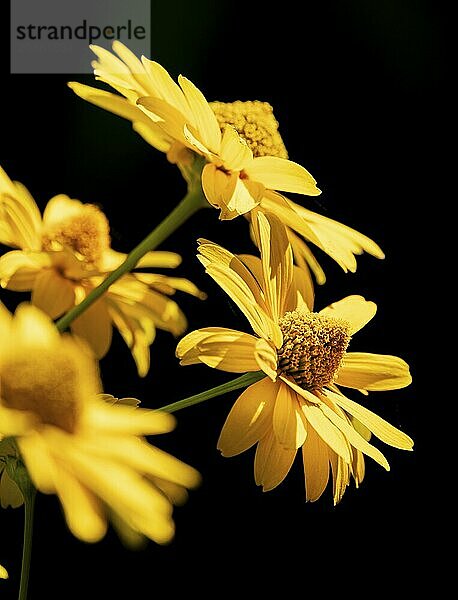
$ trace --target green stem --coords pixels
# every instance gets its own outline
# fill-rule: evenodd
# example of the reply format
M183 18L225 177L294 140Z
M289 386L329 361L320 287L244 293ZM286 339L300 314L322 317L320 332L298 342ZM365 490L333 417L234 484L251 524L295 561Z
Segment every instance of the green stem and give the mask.
M30 486L30 490L24 494L25 514L24 526L23 547L22 561L20 585L18 600L27 600L27 596L30 570L33 532L34 510L36 490Z
M88 307L107 291L112 284L125 274L134 269L140 259L148 252L155 249L160 244L177 229L191 216L198 210L207 205L200 186L196 186L189 189L187 194L169 215L141 242L128 255L123 263L106 277L100 285L92 290L82 302L73 308L57 321L56 326L61 332L65 331L73 320L80 316Z
M261 371L247 373L233 380L200 393L162 407L158 409L168 413L172 413L182 409L202 402L212 398L250 385L264 378L265 377L265 373Z

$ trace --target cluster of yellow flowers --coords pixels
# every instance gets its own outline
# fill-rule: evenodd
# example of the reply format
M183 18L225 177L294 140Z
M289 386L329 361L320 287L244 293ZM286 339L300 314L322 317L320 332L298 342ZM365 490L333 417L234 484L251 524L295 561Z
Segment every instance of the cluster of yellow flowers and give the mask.
M73 82L68 84L79 97L131 121L135 131L179 168L187 182L193 205L176 223L207 203L219 210L219 219L230 220L242 215L247 219L257 255L237 255L211 241L200 239L198 257L206 272L228 295L247 318L253 333L212 326L191 332L179 341L176 353L183 366L199 363L232 373L252 374L251 383L234 403L221 432L217 446L224 456L234 456L256 445L254 466L255 482L267 492L283 482L301 448L307 501L317 501L332 478L334 503L339 502L352 477L358 487L365 475L365 454L389 470L387 459L370 441L372 435L393 447L409 450L413 444L411 438L344 394L341 388L353 388L362 393L406 387L411 381L408 365L399 357L347 351L353 335L375 316L376 304L354 294L315 312L313 283L324 284L325 274L308 245L312 244L329 255L346 271L356 271L356 256L365 251L380 259L384 253L371 239L340 223L306 209L284 196L283 192L313 196L321 194L312 175L300 165L289 160L271 105L264 102L209 103L192 81L180 76L177 84L162 66L143 57L141 61L120 43L113 42L114 55L101 47L91 47L98 58L93 62L95 77L115 89L114 93ZM189 280L152 273L148 269L177 267L180 256L144 245L133 261L110 247L109 222L99 207L60 195L50 199L42 215L27 189L0 169L0 243L14 249L0 256L0 284L5 289L31 293L30 303L21 304L13 315L0 303L0 499L3 507L22 505L23 491L14 469L22 462L36 490L59 496L70 531L80 539L93 542L104 536L109 518L124 539L134 542L144 536L163 544L173 537L172 505L181 503L199 480L197 471L147 443L145 436L171 431L175 419L165 411L137 408L138 401L103 395L97 361L109 351L113 325L118 329L132 353L140 376L146 376L150 363L149 349L158 327L180 337L187 328L186 316L169 296L180 290L203 300L206 296ZM61 333L52 321L76 310L68 333ZM114 279L103 295L92 296L108 275ZM163 225L155 244L166 238Z

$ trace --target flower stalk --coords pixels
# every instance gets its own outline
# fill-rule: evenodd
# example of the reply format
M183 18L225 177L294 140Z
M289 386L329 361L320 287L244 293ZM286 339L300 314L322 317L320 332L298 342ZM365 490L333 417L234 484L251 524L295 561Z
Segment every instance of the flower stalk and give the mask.
M36 490L30 479L26 468L23 463L18 459L8 461L7 465L8 473L17 484L24 498L24 505L25 509L23 543L22 562L18 600L27 600L28 587L32 552L33 527Z
M225 383L205 391L178 401L164 406L158 409L165 412L172 413L177 411L200 403L210 399L235 390L246 387L262 379L266 376L264 372L259 371L257 372L250 372Z

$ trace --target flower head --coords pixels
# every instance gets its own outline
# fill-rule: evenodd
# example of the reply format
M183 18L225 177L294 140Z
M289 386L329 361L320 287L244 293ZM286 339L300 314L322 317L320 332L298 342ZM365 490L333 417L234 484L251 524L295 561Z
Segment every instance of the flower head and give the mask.
M59 317L83 300L106 276L123 262L127 255L111 250L108 221L101 209L92 204L85 204L64 195L55 196L47 204L42 218L35 202L23 185L12 182L0 166L0 243L18 248L0 257L0 282L2 287L18 291L32 291L32 302L54 319ZM71 324L72 331L87 341L98 358L104 357L110 346L113 324L117 327L131 350L141 377L148 372L150 359L149 348L155 337L156 327L178 335L183 333L187 326L186 318L176 303L167 297L180 290L203 298L202 294L189 280L151 273L138 272L125 275L110 287L106 295L96 302ZM169 252L149 252L137 263L137 268L152 267L177 267L181 261L179 255Z
M310 242L331 256L346 271L354 272L356 268L355 256L365 251L378 258L384 258L382 250L372 240L349 227L306 209L280 195L278 191L314 196L320 194L313 177L300 165L290 161L270 104L258 101L208 102L200 90L185 77L179 76L178 85L161 65L144 57L140 60L119 41L114 41L113 49L117 56L98 46L90 46L98 57L93 63L95 77L116 89L116 94L74 82L68 83L73 91L85 100L132 121L133 127L148 143L167 154L170 161L176 163L186 177L195 163L200 172L202 165L194 157L203 157L202 186L208 202L220 211L220 219L231 219L243 214L250 220L254 208L275 214L287 227L296 262L303 268L314 273L318 283L325 282L325 274L305 242Z
M9 576L7 571L1 564L0 567L0 578L4 579L8 579Z
M403 388L411 382L408 365L399 357L347 351L352 336L371 320L376 311L376 305L359 296L350 296L316 313L313 309L313 290L302 271L292 263L292 251L285 229L275 217L258 213L255 232L262 259L246 255L236 256L216 244L201 239L199 257L207 272L237 304L250 322L255 335L219 327L197 330L184 337L177 346L177 353L182 365L202 363L217 369L239 373L262 370L268 376L245 389L233 407L219 436L218 447L224 456L234 456L256 444L255 480L265 491L273 489L285 478L292 465L298 449L302 449L307 500L318 500L325 489L332 471L335 503L339 502L352 476L358 486L364 477L364 453L388 470L389 465L382 453L368 441L371 433L389 445L411 450L413 443L409 437L363 406L346 397L339 387L355 388L363 392Z
M68 334L60 336L48 317L37 308L29 305L20 305L13 317L0 305L0 329L2 340L0 351L0 436L14 436L20 452L33 483L42 493L56 493L62 504L68 526L75 536L85 541L93 542L103 538L107 527L107 514L113 514L133 531L161 543L167 543L173 536L172 503L182 498L186 488L195 486L200 478L195 470L147 443L142 436L171 431L175 421L170 415L126 405L110 404L96 395L102 391L96 364L87 348Z

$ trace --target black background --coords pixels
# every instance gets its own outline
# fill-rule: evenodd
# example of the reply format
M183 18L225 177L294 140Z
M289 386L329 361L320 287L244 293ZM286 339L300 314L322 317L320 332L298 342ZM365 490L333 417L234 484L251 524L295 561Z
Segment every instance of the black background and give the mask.
M411 363L415 384L405 390L370 395L364 403L416 439L415 452L407 453L380 446L393 468L388 474L368 458L366 479L359 491L349 487L341 504L334 508L329 488L318 503L306 505L300 461L279 488L265 495L253 484L253 450L233 459L223 459L216 450L216 440L235 393L180 412L175 432L154 441L201 470L204 483L176 513L177 534L172 544L162 548L151 543L141 552L126 551L111 530L101 543L91 546L77 541L69 534L55 497L38 497L30 598L66 598L70 593L103 598L146 598L184 590L215 595L233 589L242 597L251 590L262 593L278 585L306 596L317 589L324 593L358 590L366 595L392 589L395 579L401 587L415 579L422 558L426 527L421 459L426 447L418 425L422 409L418 388L418 323L416 312L423 284L420 280L424 257L415 225L424 179L422 161L428 110L442 78L443 38L439 11L426 2L384 0L376 3L359 0L302 3L301 13L293 2L267 8L260 3L199 0L192 2L152 3L152 56L175 76L182 72L198 85L209 100L262 99L272 104L291 158L311 171L324 193L319 197L299 199L307 207L351 225L376 240L387 253L385 262L362 255L355 275L345 275L327 256L319 255L329 282L317 290L317 307L357 292L380 305L376 319L352 341L352 350L397 354ZM9 175L27 185L41 208L57 193L100 204L110 219L113 248L127 252L167 214L186 191L176 168L132 131L129 123L77 98L64 84L71 76L45 75L9 75L8 48L1 56L0 162ZM179 368L174 357L175 339L160 331L152 348L152 367L146 379L138 379L130 354L116 334L110 354L101 362L105 391L118 396L137 396L146 407L158 407L227 380L231 377L201 366ZM218 223L216 211L202 211L161 246L182 254L184 261L176 273L190 278L210 295L206 303L177 294L192 329L212 325L235 327L249 332L248 324L219 288L202 271L195 257L195 238L205 236L237 252L252 251L245 220ZM22 510L0 511L0 561L10 572L10 581L0 583L0 597L14 597L17 588L22 536ZM10 309L27 296L1 291L1 298ZM8 13L2 16L1 36L8 39ZM92 84L90 75L76 79Z

